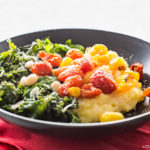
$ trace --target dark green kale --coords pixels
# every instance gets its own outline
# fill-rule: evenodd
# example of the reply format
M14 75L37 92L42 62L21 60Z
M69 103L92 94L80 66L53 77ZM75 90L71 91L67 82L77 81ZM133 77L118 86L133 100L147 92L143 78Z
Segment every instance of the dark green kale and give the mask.
M46 40L42 40L38 39L33 42L32 43L30 47L27 52L28 55L37 55L39 51L45 51L53 54L55 53L59 54L63 57L65 56L67 51L71 48L75 48L81 50L83 53L85 49L82 45L76 44L72 44L72 43L71 39L69 39L65 42L65 46L64 44L52 43L49 39L49 38L44 39ZM21 47L24 49L25 49L25 47Z
M41 61L38 55L38 51L43 51L51 53L55 53L60 54L63 58L69 49L74 48L78 49L84 52L84 47L80 45L76 44L72 44L71 39L67 40L65 44L53 43L47 38L43 40L38 39L33 42L29 45L21 47L17 47L11 40L8 41L9 45L9 50L0 54L0 106L4 109L20 115L38 119L54 121L63 122L80 122L78 117L73 110L77 108L78 104L76 98L71 97L67 97L63 98L59 97L58 93L52 92L50 84L58 79L54 76L49 76L39 77L37 83L31 86L23 87L19 82L23 76L27 76L32 73L29 69L25 68L25 63L31 60L35 62L40 60Z
M49 76L45 76L43 77L39 77L38 81L37 82L37 83L32 86L27 87L23 87L24 89L23 94L22 94L24 98L32 98L32 94L30 93L33 93L34 98L37 98L42 96L51 94L52 90L51 89L51 85L50 87L51 83L53 83L56 79L56 77ZM34 88L38 88L38 95L34 96L34 92L32 92Z
M70 39L68 39L65 43L65 45L70 46L68 47L78 49L84 53L85 51L85 50L84 46L83 46L79 44L72 44L72 40Z
M19 94L18 96L18 92L17 89L16 89L14 84L9 82L3 81L2 83L1 81L0 88L0 104L1 106L7 104L13 104L17 102Z
M50 42L49 38L44 39L46 40L35 39L37 40L33 41L26 54L29 55L37 55L39 51L43 51L42 50L47 52L54 53L51 49L53 48L53 43L51 43L51 40Z
M70 97L65 97L63 98L59 97L57 93L53 92L51 95L54 97L48 105L48 109L45 111L47 111L46 114L46 118L44 119L49 120L60 122L79 122L79 119L77 115L75 114L73 114L72 110L77 108L78 106L78 104L76 98Z
M22 76L26 76L30 74L30 72L29 70L25 68L25 63L28 61L36 59L34 58L36 57L26 55L23 51L22 53L19 48L9 41L9 49L11 49L6 52L4 52L0 54L0 65L1 63L0 70L0 82L5 81L11 82L16 84L21 78Z
M5 52L0 53L0 65L4 64L2 63L6 63L10 62L10 60L14 57L17 50L17 48L14 43L11 42L11 40L8 40L9 48L9 50Z
M11 51L9 49L8 51L0 53L0 64L1 66L6 59L6 57L7 59L9 55L10 57Z
M37 100L33 99L29 99L23 100L18 103L13 105L5 106L4 108L17 114L18 114L29 117L38 119L54 121L61 122L80 122L80 121L77 115L72 112L73 110L74 109L78 107L77 101L76 98L68 97L62 98L58 96L58 93L54 92L49 95L42 97Z

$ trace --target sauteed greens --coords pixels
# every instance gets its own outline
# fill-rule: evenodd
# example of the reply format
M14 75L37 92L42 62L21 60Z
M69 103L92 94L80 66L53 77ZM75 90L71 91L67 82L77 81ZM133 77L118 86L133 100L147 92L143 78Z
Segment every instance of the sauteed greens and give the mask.
M9 111L23 116L40 119L45 120L55 121L62 122L81 122L76 114L71 111L79 106L75 97L60 97L57 92L53 92L51 88L52 83L58 79L53 73L49 76L40 76L35 84L30 86L22 86L20 81L23 76L28 76L31 74L31 70L25 67L26 62L30 61L37 62L41 60L38 55L39 51L43 51L48 52L54 54L59 54L63 57L70 48L76 48L84 52L84 46L76 44L72 44L70 39L65 42L65 44L52 43L49 38L43 40L37 39L30 44L22 47L18 47L8 39L9 49L10 50L0 53L0 107Z

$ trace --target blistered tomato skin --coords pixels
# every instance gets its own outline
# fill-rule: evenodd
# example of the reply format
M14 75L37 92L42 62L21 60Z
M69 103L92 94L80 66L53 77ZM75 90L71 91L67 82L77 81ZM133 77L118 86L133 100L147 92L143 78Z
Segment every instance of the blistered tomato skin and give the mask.
M63 84L59 87L58 92L61 97L69 96L69 90L67 89L69 89L68 85L64 84Z
M117 86L111 75L111 74L108 73L102 70L98 70L93 74L92 74L90 78L90 82L97 88L101 89L104 94L109 94L116 90L117 88Z
M39 57L42 58L46 57L47 53L43 51L40 51L39 53Z
M31 68L31 72L37 74L35 75L42 76L51 75L52 69L52 67L50 63L46 62L38 62L34 64L33 64Z
M84 74L85 73L89 71L91 71L93 66L92 67L92 63L89 59L82 57L84 58L75 59L73 63L76 65L80 66L80 67Z
M59 66L62 61L62 59L60 55L58 54L51 54L44 59L49 62L49 64L50 62L52 66L55 67Z
M69 85L67 86L70 87L81 87L83 84L83 80L81 76L80 75L77 75L69 77L65 80L65 84Z
M62 61L62 59L60 55L59 54L55 54L47 53L43 51L40 51L39 53L39 57L44 61L46 61L50 63L51 63L52 66L55 67L59 66Z
M69 67L65 70L59 74L58 79L63 82L67 79L65 78L71 77L69 76L80 75L83 79L84 74L83 73L80 69L80 67L76 66L72 65L74 66Z
M132 64L130 68L132 70L139 73L140 77L140 80L142 80L143 76L143 65L137 62L137 63Z
M69 67L68 66L59 68L53 70L55 76L57 76L62 72L64 71Z
M92 61L92 69L96 69L94 68L98 67L97 63L94 61Z
M145 89L143 93L144 98L146 96L150 97L150 87L149 87Z
M72 49L68 51L66 55L66 57L69 57L73 59L73 60L78 58L82 58L83 57L83 53L79 50L75 49Z
M97 96L101 94L102 91L99 89L94 87L93 84L89 83L90 84L84 84L81 89L81 97L84 98L92 98Z

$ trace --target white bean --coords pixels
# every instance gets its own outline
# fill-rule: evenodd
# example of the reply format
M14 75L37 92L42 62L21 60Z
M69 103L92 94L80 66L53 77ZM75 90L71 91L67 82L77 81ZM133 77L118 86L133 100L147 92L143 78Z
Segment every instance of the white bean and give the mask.
M39 77L35 74L30 74L30 75L26 77L22 77L20 82L22 86L29 86L33 85L37 82L38 78Z
M39 87L35 87L35 89L34 87L30 93L30 98L38 98L40 88L39 90Z
M51 85L51 87L53 91L58 92L58 90L61 85L62 84L58 81L54 81Z
M25 63L25 67L29 69L31 68L34 63L33 61L29 61Z
M20 81L20 82L22 86L26 86L26 81L27 77L23 76Z
M38 76L35 74L31 74L28 76L27 77L25 84L28 86L34 85L37 81L38 80Z

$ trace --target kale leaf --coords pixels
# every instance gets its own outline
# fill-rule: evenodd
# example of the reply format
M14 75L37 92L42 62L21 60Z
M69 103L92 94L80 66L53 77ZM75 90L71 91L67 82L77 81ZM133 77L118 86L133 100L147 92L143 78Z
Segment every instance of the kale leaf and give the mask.
M56 79L56 77L49 76L45 76L43 77L39 77L39 78L37 82L37 83L32 86L26 87L24 87L23 96L25 98L30 98L32 97L31 93L34 88L38 87L39 89L38 95L36 96L41 96L39 97L44 96L50 94L52 91L50 86L52 82L54 82Z
M37 39L33 42L32 43L30 47L27 52L28 55L37 55L39 51L43 51L48 52L53 54L55 53L59 54L63 57L65 56L67 51L72 48L78 49L84 53L85 48L82 45L78 44L72 44L72 43L71 39L68 39L65 43L65 44L52 43L49 39L50 38L47 38L43 40ZM26 47L22 47L23 49Z
M7 105L4 107L3 108L7 109L9 111L25 116L38 119L54 121L61 122L80 122L80 121L77 115L73 113L73 109L75 109L79 106L78 105L76 98L68 97L63 98L59 97L58 93L54 92L46 96L42 97L37 100L33 99L29 99L23 100L18 103L11 105Z
M47 111L46 114L46 118L44 119L49 120L63 122L79 122L79 119L77 115L75 114L73 114L72 110L77 108L78 106L78 104L76 98L70 97L66 97L62 98L58 96L58 93L54 92L51 94L54 98L49 102L51 103L48 103L48 107L46 111ZM76 116L76 120L75 118Z
M67 97L61 98L56 92L52 92L50 84L58 79L54 76L49 76L39 77L38 81L34 85L23 87L19 82L23 76L27 76L32 73L29 69L25 68L25 63L31 60L34 62L41 61L38 55L38 51L43 51L55 54L59 54L63 57L66 55L67 51L73 48L78 49L84 52L84 46L77 44L72 44L72 42L69 38L64 44L53 43L47 38L43 40L37 39L30 44L22 47L18 47L13 43L9 39L8 42L9 46L9 50L5 52L0 53L0 107L7 110L20 115L38 119L54 121L65 122L80 122L79 117L74 113L74 109L78 108L78 103L76 98L72 97Z
M0 105L11 104L17 103L16 102L18 99L18 95L19 97L18 93L17 89L16 89L14 84L9 82L3 81L0 85Z
M72 44L72 40L70 39L68 39L65 43L65 45L69 46L70 48L74 48L79 50L83 52L84 54L85 50L84 46L83 46L79 44Z

